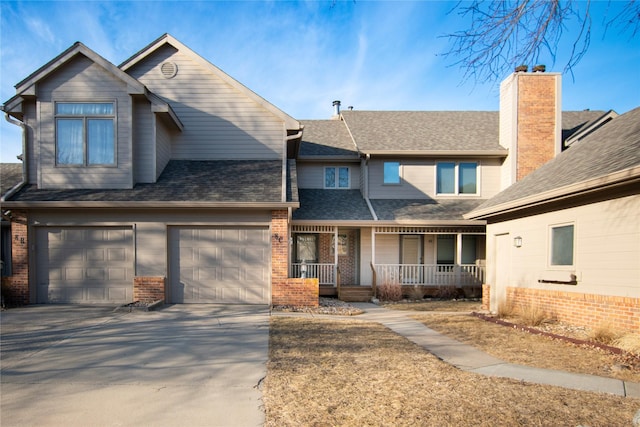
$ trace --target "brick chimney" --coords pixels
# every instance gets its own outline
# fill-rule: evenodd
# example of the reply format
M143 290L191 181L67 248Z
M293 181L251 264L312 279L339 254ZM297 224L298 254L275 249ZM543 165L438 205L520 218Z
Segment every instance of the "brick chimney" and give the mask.
M536 70L538 72L515 72L503 81L500 88L500 144L509 150L509 154L503 165L502 176L502 190L526 176L551 159L561 151L561 73L548 73Z

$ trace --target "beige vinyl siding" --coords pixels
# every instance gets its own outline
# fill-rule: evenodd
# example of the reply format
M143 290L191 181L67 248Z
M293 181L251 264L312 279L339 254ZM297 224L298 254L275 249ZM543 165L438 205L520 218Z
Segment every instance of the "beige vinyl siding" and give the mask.
M156 131L155 138L156 136L156 160L155 158L156 166L156 171L155 178L157 179L161 174L164 169L171 158L171 132L167 127L164 120L161 119L159 115L156 115L155 127Z
M131 188L133 183L132 167L131 128L132 107L126 84L98 65L83 56L79 55L40 83L38 88L39 150L39 161L40 173L38 186L44 188ZM55 125L54 104L56 102L115 102L116 115L116 166L56 166Z
M456 162L477 162L480 172L478 179L478 195L465 196L437 196L441 197L477 197L485 199L493 196L500 191L500 159L448 159L407 159L403 160L391 159L385 161L398 161L400 165L400 184L383 184L385 160L369 161L369 189L371 199L423 199L436 197L436 164L441 161Z
M154 155L155 153L153 137L153 114L151 111L149 102L145 100L135 100L134 105L133 150L134 154L134 179L136 183L151 183L155 181L155 175L154 171L155 161Z
M636 195L582 206L494 224L487 225L487 254L488 282L495 280L496 268L494 264L495 242L494 236L509 233L511 241L510 247L511 255L511 266L496 266L500 269L507 268L512 286L626 297L640 297L640 196ZM574 267L553 267L549 265L550 225L574 224L575 241ZM578 284L574 286L547 283L543 284L538 283L538 279L569 280L569 273L577 276ZM516 235L522 237L522 248L513 247L513 239Z
M281 120L225 82L186 55L168 46L164 46L127 71L156 94L162 97L169 103L184 126L184 130L172 140L172 156L176 159L277 159L282 157L285 126ZM169 79L165 78L160 71L160 65L166 61L174 62L178 68L177 75Z
M373 277L371 266L372 259L371 228L360 228L360 284L364 286L372 285Z
M400 240L399 235L391 234L388 235L384 234L378 234L375 238L375 248L376 258L375 260L376 264L396 264L400 262L399 256L400 252Z
M360 189L360 176L361 176L359 164L328 163L324 164L311 163L297 163L298 187L306 189L324 189L324 171L325 167L349 167L350 171L350 189Z

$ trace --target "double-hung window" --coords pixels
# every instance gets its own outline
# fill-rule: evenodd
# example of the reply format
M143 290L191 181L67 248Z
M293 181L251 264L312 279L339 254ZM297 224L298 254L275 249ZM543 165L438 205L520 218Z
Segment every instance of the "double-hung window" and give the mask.
M324 172L324 189L350 189L350 174L349 167L325 167Z
M474 162L439 162L436 166L436 193L443 195L450 195L467 194L474 195L478 193L478 163Z
M61 165L115 165L115 107L113 102L87 103L73 103L59 102L55 104L56 126L56 164Z
M550 229L550 262L551 266L574 266L574 224L566 224L564 225L552 226Z

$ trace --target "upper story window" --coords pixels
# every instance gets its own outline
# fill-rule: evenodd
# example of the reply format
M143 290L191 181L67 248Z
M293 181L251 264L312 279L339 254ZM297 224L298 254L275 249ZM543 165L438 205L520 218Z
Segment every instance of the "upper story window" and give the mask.
M115 112L114 103L110 102L102 103L66 103L58 102L56 106L56 161L58 165L115 165Z
M325 167L324 172L324 188L329 189L350 189L350 172L348 167Z
M550 230L551 235L550 236L551 245L550 250L550 264L553 266L573 266L574 262L574 227L573 223L568 225L552 226Z
M400 184L400 166L399 162L384 162L384 173L383 184Z
M478 164L475 162L438 162L436 168L436 194L469 194L474 195L478 193L477 177L478 169Z

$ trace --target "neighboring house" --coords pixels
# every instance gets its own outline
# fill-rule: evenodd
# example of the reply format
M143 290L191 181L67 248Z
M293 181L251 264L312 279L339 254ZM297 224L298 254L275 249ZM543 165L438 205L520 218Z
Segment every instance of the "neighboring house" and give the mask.
M395 112L339 110L339 101L332 119L299 122L264 100L169 35L164 35L117 67L78 42L16 85L16 95L1 106L8 120L24 129L23 166L2 190L3 230L3 295L14 303L114 303L162 299L171 303L318 304L318 294L367 299L377 284L397 283L431 293L459 288L473 292L495 280L494 264L485 278L485 260L493 261L493 233L487 242L485 216L466 216L500 197L500 193L569 147L568 154L616 123L615 112L561 112L559 73L515 73L502 86L500 112Z
M3 290L13 303L117 303L161 299L174 303L249 303L310 302L296 300L295 288L301 280L287 280L288 219L298 203L287 184L287 146L302 136L300 123L272 105L168 35L164 35L117 67L78 42L16 85L16 95L2 106L8 120L23 127L25 136L23 185L2 196L2 215L12 221L11 275L3 278Z
M467 214L466 218L487 221L487 279L483 297L493 312L502 304L511 304L518 308L534 306L561 320L595 328L604 326L640 332L640 107L607 122L594 131L574 140L568 149L532 173Z

